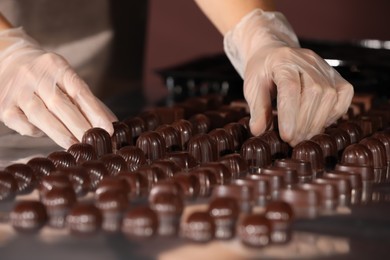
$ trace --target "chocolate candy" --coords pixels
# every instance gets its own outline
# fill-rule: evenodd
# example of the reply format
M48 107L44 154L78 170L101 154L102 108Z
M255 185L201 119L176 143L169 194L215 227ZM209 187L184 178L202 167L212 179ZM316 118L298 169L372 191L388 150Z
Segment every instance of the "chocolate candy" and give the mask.
M144 153L140 148L133 146L126 146L117 151L117 154L123 157L127 163L127 167L129 171L134 171L140 167L142 165L146 164L146 157Z
M42 203L38 201L33 201L23 200L17 202L14 207L10 214L10 222L12 226L16 231L26 233L34 233L40 230L46 223L48 219L47 213L45 207Z
M172 127L174 127L179 132L180 136L180 140L181 148L182 150L186 150L188 142L193 135L193 127L190 121L182 119L181 119L177 121L176 120L173 124L172 122Z
M148 193L147 192L149 187L148 181L145 176L142 176L141 174L134 172L120 172L117 176L117 178L120 178L125 180L128 184L130 188L130 198L135 198L140 197Z
M78 164L82 164L83 162L91 160L95 160L97 159L97 155L95 150L93 146L89 144L85 143L76 143L69 147L67 151L76 159L76 163Z
M0 171L0 201L5 201L9 200L10 201L14 199L17 191L17 181L11 173Z
M185 237L190 240L196 242L207 242L213 239L215 231L215 226L213 218L206 212L200 211L196 211L191 213L185 221L182 227L182 232Z
M116 151L125 146L132 145L133 141L131 129L124 123L122 122L113 122L114 134L111 136L113 151Z
M362 190L363 184L361 175L355 173L343 172L329 172L324 174L324 178L327 179L337 179L341 178L346 179L350 181L352 190L351 193L351 203L354 204L360 204L362 197Z
M196 199L199 194L200 190L200 184L198 179L196 176L187 174L186 172L181 172L172 177L173 182L174 182L180 186L181 191L182 189L183 194L186 199Z
M297 171L295 169L287 168L283 168L279 167L271 166L272 167L262 168L260 173L264 175L277 175L282 176L286 187L292 187L297 184L299 183L299 179Z
M99 157L105 154L112 153L113 151L111 138L107 131L103 129L98 127L95 127L90 129L85 132L82 138L82 143L86 143L91 145L93 146L98 157Z
M31 167L33 169L35 176L38 181L44 176L50 175L51 172L55 170L55 166L53 162L49 159L44 157L37 157L30 159L27 163L27 165Z
M54 171L51 175L47 176L44 176L41 180L38 188L41 198L45 196L46 193L55 188L66 188L73 189L73 188L68 176L62 172L58 171Z
M323 184L325 183L330 184L328 183L332 184L336 186L338 190L339 202L338 201L339 206L341 206L345 207L350 205L351 201L352 189L350 180L345 178L319 178L314 180L315 183Z
M339 128L330 127L325 129L325 133L328 134L333 137L336 141L339 157L340 158L342 154L344 149L351 144L351 141L350 136L346 130Z
M129 184L125 179L116 177L106 177L99 183L96 189L95 194L95 199L98 200L101 195L107 192L112 191L116 191L124 194L126 198L131 196L130 195L130 188Z
M205 168L194 168L194 169L190 171L190 174L196 177L198 180L200 188L199 192L199 196L204 197L208 197L211 193L212 188L217 184L217 181L219 174L213 170Z
M66 151L54 151L47 156L48 159L52 161L56 168L57 169L68 168L66 167L75 166L76 164L76 160L71 153L70 153Z
M257 205L263 207L266 205L271 198L270 193L271 195L269 179L263 178L255 179L257 178L250 178L250 176L249 176L245 179L237 179L233 181L234 184L242 186L247 186L251 188L253 192L253 197L252 199L255 205Z
M197 166L198 164L195 158L189 153L185 151L179 151L177 152L171 152L166 155L166 159L173 161L178 166L182 169L180 170L187 170L187 171Z
M128 170L127 164L124 158L121 156L117 154L105 154L99 159L105 166L108 171L110 176L116 176L119 172Z
M138 138L136 144L137 147L143 151L148 162L151 163L152 161L160 159L165 157L166 150L166 146L165 141L159 133L151 131L153 132L146 132L141 134Z
M27 193L31 192L34 188L36 181L35 175L32 168L28 165L19 163L15 163L8 166L4 169L4 171L9 173L15 178L17 185L17 189L18 193L26 194Z
M270 221L271 227L271 232L270 237L272 243L279 243L277 244L289 242L291 238L291 226L294 219L294 213L291 205L283 201L272 201L266 206L264 216Z
M321 147L316 143L312 141L308 140L307 140L300 143L295 146L292 152L292 159L298 159L310 162L313 172L313 178L316 178L322 176L324 169L324 156Z
M246 183L232 183L234 184L226 185L219 185L215 186L212 192L212 198L225 197L230 197L236 199L240 208L240 212L246 213L250 213L252 211L252 207L254 203L253 198L254 198L253 193L253 188L249 185L244 184Z
M211 200L208 207L208 211L209 215L213 218L215 226L215 238L224 240L233 238L235 234L235 226L239 213L239 207L236 199L227 197L221 197Z
M247 131L248 135L248 137L251 137L252 135L251 133L249 124L250 118L251 117L247 116L242 118L237 122L239 123L244 126L244 127Z
M241 242L245 245L251 247L257 247L257 248L266 246L270 243L271 225L270 221L263 215L259 214L251 214L244 217L240 222L237 228L237 234Z
M360 145L361 144L365 146L371 151L373 160L372 163L374 169L374 173L376 177L376 182L384 182L386 179L387 165L386 148L383 143L379 140L375 138L371 137L367 137L360 141Z
M131 135L133 139L133 143L135 143L140 134L146 130L146 126L144 120L139 117L134 117L130 118L123 120L123 124L124 122L129 128L131 132Z
M287 202L292 206L294 214L298 218L312 218L316 217L319 213L320 207L320 196L318 192L312 189L291 188L289 189L281 189L278 194L277 200L281 200ZM320 179L315 179L318 180Z
M268 144L257 137L251 137L242 145L240 153L244 160L247 161L249 167L249 171L253 173L258 172L260 168L265 167L271 164L271 155L270 148Z
M325 171L329 171L334 169L335 165L337 164L338 156L337 144L334 138L327 134L319 134L312 137L311 140L319 145L322 151L324 158L324 167Z
M349 134L350 138L350 142L351 144L358 143L363 137L363 131L361 127L357 124L352 122L347 121L339 124L338 127L344 130Z
M154 204L153 203L157 198L160 194L167 193L171 194L177 197L182 197L183 193L180 186L175 182L171 180L161 180L154 185L150 191L148 199L150 204Z
M157 107L152 110L158 115L158 116L160 124L170 124L180 119L183 119L184 115L184 109L179 107Z
M153 111L146 111L139 114L139 117L144 121L145 125L145 131L153 131L159 126L160 122L158 115Z
M105 177L109 176L109 173L105 166L101 161L96 160L94 161L88 161L84 162L81 166L86 169L88 175L90 179L90 190L95 190L100 181Z
M188 121L192 124L193 128L193 133L194 135L199 134L205 134L209 132L211 124L210 120L206 115L202 114L197 114L190 117Z
M158 222L158 218L156 212L151 209L150 207L146 206L139 206L126 212L124 216L121 230L127 237L131 239L136 238L149 238L157 234L158 227L159 223Z
M377 132L371 136L381 141L383 145L384 145L386 150L387 166L386 180L389 181L390 179L390 134L386 134L385 132Z
M220 128L229 123L235 121L234 119L234 115L232 112L228 111L217 110L213 110L211 111L207 111L204 113L206 116L210 118L211 125L211 129Z
M78 197L80 197L84 196L90 191L91 187L91 179L87 170L87 169L81 166L72 166L74 167L69 167L65 169L62 169L61 172L66 175L69 179L72 185L73 189Z
M252 174L247 176L247 179L256 180L264 180L268 182L270 191L271 199L276 199L280 190L286 187L284 176L283 174Z
M338 205L339 201L338 192L336 185L332 183L325 183L319 182L321 183L308 183L300 184L296 187L306 190L313 190L318 192L321 206L321 210L322 214L327 214L334 213L334 211Z
M286 158L288 155L290 147L289 146L286 142L282 141L282 140L277 132L272 130L264 133L259 137L268 144L270 148L271 155L273 160L277 159Z
M55 187L45 193L44 194L41 199L42 203L45 205L49 219L49 226L56 228L63 228L65 225L65 220L68 213L71 207L75 204L77 200L76 195L73 189L68 187Z
M276 167L292 169L297 171L298 177L299 182L302 183L310 182L313 178L313 172L312 170L311 163L303 160L295 159L279 159L274 162L274 164Z
M207 162L209 163L205 163L201 164L199 168L202 169L207 169L211 170L215 172L214 176L216 177L216 184L221 185L230 183L232 179L232 174L229 168L224 164L220 162Z
M166 179L166 175L165 174L160 168L152 166L146 165L144 165L137 169L135 172L143 176L146 180L148 184L148 189L150 190L152 186L156 183L161 180Z
M227 124L223 127L227 132L228 133L232 136L234 145L234 151L238 152L240 150L241 146L246 140L248 138L248 134L247 131L243 125L235 122Z
M229 154L224 156L219 159L219 162L223 164L230 170L232 179L237 179L245 176L248 172L249 166L248 168L248 163L242 157L239 153L232 153L234 154Z
M235 149L233 136L228 133L224 128L217 128L211 131L210 131L209 135L213 138L216 144L218 155L221 156L228 154L233 153Z
M207 134L198 134L190 139L188 143L188 152L200 163L202 163L214 161L218 159L218 153L217 149L216 144L213 138Z
M72 207L66 219L67 225L72 234L77 235L91 235L97 233L101 229L102 221L102 215L100 211L97 207L92 204L78 203Z
M167 159L162 159L164 160L157 160L152 163L152 166L155 167L160 168L163 172L166 178L172 178L177 172L181 171L181 169L176 163L172 161Z
M182 148L180 140L180 134L178 130L172 126L168 125L160 125L156 130L157 134L158 133L164 138L167 152L175 151L179 151Z

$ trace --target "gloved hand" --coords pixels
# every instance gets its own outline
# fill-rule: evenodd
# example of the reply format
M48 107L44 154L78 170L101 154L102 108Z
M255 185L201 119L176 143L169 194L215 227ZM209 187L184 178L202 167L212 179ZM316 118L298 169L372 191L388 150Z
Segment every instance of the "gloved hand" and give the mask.
M38 136L44 132L59 145L66 148L81 139L85 131L92 127L100 127L106 129L111 135L113 131L112 122L117 120L110 110L94 96L84 81L80 79L61 56L45 51L20 28L0 30L0 119L9 127L23 135Z
M300 48L297 37L283 15L277 12L267 12L257 9L248 14L231 30L224 37L224 49L231 62L244 80L244 96L249 105L251 117L250 122L250 127L253 134L258 135L270 127L272 119L271 100L276 97L277 103L279 131L281 138L292 146L321 132L327 126L334 122L347 111L353 97L353 87L320 57L310 50Z

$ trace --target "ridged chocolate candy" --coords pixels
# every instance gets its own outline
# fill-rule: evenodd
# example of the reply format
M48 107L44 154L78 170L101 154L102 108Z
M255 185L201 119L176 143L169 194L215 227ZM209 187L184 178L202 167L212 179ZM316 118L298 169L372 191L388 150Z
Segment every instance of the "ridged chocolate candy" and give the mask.
M215 231L215 226L213 218L206 212L200 211L196 211L191 213L185 221L182 227L182 232L185 237L190 240L196 242L207 242L213 239Z
M181 119L172 123L172 127L174 127L179 132L180 138L181 149L184 150L186 150L188 142L193 135L193 127L190 121L183 119Z
M91 186L90 188L91 190L95 190L100 181L105 177L109 176L109 173L105 166L101 161L96 160L94 161L90 161L84 162L81 166L86 169L89 176L91 182Z
M76 160L74 156L70 153L66 151L54 151L47 156L47 158L51 160L57 169L65 168L76 165Z
M304 141L303 141L295 146L292 153L292 159L298 159L310 162L313 172L313 178L321 177L324 171L324 158L322 150L320 146L316 143L312 141L308 140Z
M102 221L102 215L100 211L97 207L92 204L82 203L78 203L72 207L66 219L67 225L72 234L77 235L90 235L95 234L101 229Z
M31 167L33 169L35 176L38 181L44 176L50 175L51 172L55 170L55 166L53 162L49 159L44 157L37 157L30 159L27 163L27 165Z
M366 146L371 152L372 153L374 173L376 176L376 181L379 182L385 182L386 178L387 168L387 161L386 148L382 142L379 139L371 137L367 137L360 141L359 143Z
M251 214L244 217L240 222L237 228L237 234L241 242L246 246L259 248L268 245L271 241L270 234L271 236L271 224L269 220L263 215L259 214Z
M10 222L12 226L16 231L26 233L34 233L40 230L46 223L48 219L47 213L45 207L42 203L38 201L33 201L23 200L17 202L14 207L10 214Z
M274 164L276 167L293 169L297 171L298 177L300 183L310 182L313 178L313 172L312 170L311 163L303 160L297 159L279 159L274 162Z
M157 134L158 133L164 138L167 152L175 151L179 151L182 148L180 140L180 134L178 130L172 126L168 125L160 125L156 130Z
M89 129L85 132L82 138L82 143L86 143L91 145L93 146L98 157L99 157L105 154L111 153L113 152L112 145L111 137L107 131L101 128L97 127Z
M216 144L213 138L207 134L198 134L190 139L188 143L188 152L200 163L215 161L218 159L218 154Z
M355 123L348 121L347 121L339 124L338 127L344 130L349 134L350 138L351 144L358 143L363 137L363 131L359 125Z
M229 154L224 156L219 159L219 162L223 164L230 170L232 179L238 179L238 178L246 176L248 173L249 167L247 161L243 159L243 157L238 153L232 153L234 154Z
M72 185L73 189L78 197L80 197L84 196L90 191L91 187L91 179L87 169L81 166L72 166L74 167L69 167L65 169L62 169L61 172L66 175L69 179Z
M211 124L210 120L206 115L202 114L197 114L190 117L188 121L193 125L193 133L194 135L204 133L202 134L208 133L211 128Z
M240 153L244 160L246 160L248 164L250 172L258 172L260 168L265 167L266 167L271 164L271 155L270 148L268 144L257 137L251 137L242 145Z
M182 169L180 170L189 170L199 165L197 161L191 154L186 151L178 151L176 152L171 152L167 154L165 158L172 161Z
M240 150L241 146L246 140L248 138L248 134L247 131L243 125L235 122L227 124L223 128L233 137L234 147L234 151L236 151L236 152Z
M150 163L155 160L161 159L165 157L166 152L166 148L165 141L161 135L159 133L151 131L152 132L146 132L141 134L138 138L136 144L137 147L143 151L147 160Z
M32 168L26 164L17 163L7 166L4 170L4 171L9 173L15 178L17 185L17 189L18 193L26 194L27 193L31 192L34 188L36 184L36 180L34 172Z
M127 211L124 216L122 226L122 231L129 239L140 238L149 238L155 236L157 233L159 224L158 219L156 212L147 206L139 206Z
M100 158L99 160L104 164L108 171L110 176L116 176L119 172L128 170L127 164L124 158L121 156L117 154L106 154L101 157Z
M146 164L146 158L145 154L140 148L133 146L128 146L120 149L117 153L118 155L122 156L125 160L127 164L127 167L129 171L134 171L140 167L142 165Z
M125 146L132 145L133 143L132 133L131 130L125 123L121 122L113 122L114 133L113 134L111 138L112 142L113 150L116 151Z
M280 138L279 134L275 131L267 131L260 136L261 139L267 143L270 147L270 148L272 159L277 159L286 158L288 155L290 146Z
M234 141L233 137L228 131L223 128L216 128L209 132L209 134L214 140L216 144L218 155L221 156L232 153L235 151Z
M145 131L153 131L159 126L160 122L158 115L153 111L146 111L139 114L139 116L145 123Z
M95 150L93 146L89 144L85 143L76 143L69 147L67 151L76 159L76 163L78 164L82 164L83 162L91 160L95 160L97 159L97 155Z
M17 182L13 175L12 174L7 172L1 171L0 172L0 202L2 201L13 200L15 197L17 190Z
M139 117L131 117L133 118L128 118L122 121L129 127L133 139L133 143L135 143L137 139L142 132L146 131L146 126L144 120Z
M319 134L312 137L311 140L319 145L322 151L324 158L324 168L326 171L333 170L338 161L338 155L337 144L334 138L331 136L327 134Z

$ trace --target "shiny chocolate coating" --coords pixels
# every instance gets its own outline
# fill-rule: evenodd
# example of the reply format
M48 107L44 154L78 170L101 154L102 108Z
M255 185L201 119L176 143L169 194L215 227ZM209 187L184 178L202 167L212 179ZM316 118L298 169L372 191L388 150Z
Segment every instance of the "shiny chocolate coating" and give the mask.
M234 147L234 151L236 151L236 152L240 150L241 146L246 140L248 138L248 134L247 131L243 125L235 122L227 124L223 127L233 138Z
M322 178L314 179L314 183L323 184L331 184L337 187L339 199L338 197L338 204L341 206L348 206L351 204L352 188L350 180L347 178L341 178L343 177L337 178L333 178L326 177Z
M311 163L303 160L295 159L279 159L274 162L274 166L276 167L292 169L297 171L299 182L302 183L308 182L312 180L313 175L313 171L311 165Z
M385 146L386 152L387 161L390 161L390 134L386 134L385 132L375 132L372 137L377 139L381 141L384 146Z
M217 185L217 180L219 176L219 173L211 169L205 168L195 168L188 173L194 176L198 179L200 189L199 192L199 196L204 197L208 197L211 193L212 190L215 185Z
M45 196L46 193L55 188L66 188L73 189L73 187L69 178L66 174L60 171L56 171L51 174L52 175L46 176L44 176L41 180L38 188L41 198Z
M175 182L172 180L163 180L158 182L152 187L152 188L149 193L149 195L148 199L150 204L153 204L156 199L161 195L159 194L167 193L171 194L177 197L181 197L183 196L183 192L181 189L180 185Z
M252 172L258 172L259 168L266 167L271 164L271 153L270 148L268 144L257 137L251 137L242 145L240 153L244 160L248 163L249 169Z
M72 166L74 167L69 167L65 169L62 169L61 172L65 174L69 179L72 185L73 189L78 197L80 197L84 196L90 191L91 187L91 179L87 169L81 166Z
M263 207L268 204L268 203L271 199L271 189L270 184L271 180L267 178L262 178L261 179L259 175L249 175L244 179L240 179L234 180L234 183L238 185L245 185L251 187L253 191L253 200L255 205Z
M12 175L11 173L0 171L0 202L3 201L13 200L15 197L18 188L16 179Z
M260 172L261 174L272 175L279 175L283 177L285 184L287 187L291 187L299 183L299 179L297 171L295 169L270 166L271 167L263 168L262 168Z
M76 163L78 164L82 164L83 162L91 160L95 160L97 159L97 155L95 150L93 146L91 144L83 143L76 143L69 147L67 151L76 159Z
M200 211L196 211L191 213L185 221L182 227L182 232L184 236L192 241L197 242L208 242L214 238L215 230L216 229L213 218L206 212Z
M158 116L156 112L152 111L145 111L138 115L144 121L145 125L145 131L153 131L160 125L160 121Z
M273 199L277 198L279 191L284 188L287 188L285 181L285 176L280 174L251 174L246 177L246 179L255 180L263 180L267 182L269 186L269 188L271 199ZM235 183L239 183L240 180L236 180Z
M321 147L316 143L312 141L308 140L306 140L298 144L293 148L292 155L292 159L298 159L306 161L311 163L311 165L313 172L313 178L321 177L324 171L324 156Z
M339 201L337 186L336 185L332 183L313 182L311 183L307 183L299 184L297 187L301 189L318 191L321 208L322 213L334 213L334 211L338 205Z
M234 141L233 137L228 131L223 128L216 128L209 132L209 134L214 140L216 144L218 155L221 156L232 153L235 151Z
M371 151L373 160L372 163L376 177L377 182L385 182L386 178L387 166L388 158L387 160L386 148L382 142L379 139L371 137L367 137L365 138L359 142L360 144L364 145Z
M125 160L127 164L127 167L129 171L134 171L140 167L142 165L146 164L147 160L145 154L140 148L133 146L122 147L117 153L118 155L122 156Z
M243 159L243 157L238 153L232 153L234 154L229 154L224 156L219 159L219 162L223 164L230 170L232 179L237 179L241 177L243 177L248 174L249 167L247 161Z
M12 210L10 214L10 223L15 230L19 232L28 233L34 233L38 231L47 223L48 217L45 206L41 202L37 201L22 200L17 202Z
M252 137L252 134L251 133L249 124L250 118L249 116L246 116L237 121L239 123L244 126L244 127L247 131L248 135L248 137Z
M209 215L213 218L215 225L215 238L220 239L230 239L234 237L235 233L235 225L238 218L239 212L240 212L237 200L233 198L227 197L218 197L220 198L215 198L211 200L208 207L208 211Z
M310 139L310 140L318 144L320 147L322 151L324 158L324 168L326 171L333 170L338 160L338 153L336 140L331 136L327 134L319 134L314 136Z
M139 206L126 212L124 216L121 230L127 237L131 239L136 238L148 238L152 237L157 234L158 226L159 226L158 219L156 212L151 209L150 207L146 206Z
M57 169L68 168L66 167L75 166L76 164L76 160L74 156L70 153L66 151L54 151L47 156L48 159L52 161L56 168Z
M271 224L269 220L263 215L259 214L251 214L244 217L243 219L239 224L237 228L237 234L241 242L245 245L251 247L257 247L255 248L263 247L269 244L271 241L270 237L271 233Z
M103 129L98 127L95 127L90 129L85 132L82 138L82 143L86 143L91 145L93 146L98 157L99 157L105 154L111 153L113 152L112 145L111 137L107 131Z
M283 201L272 201L266 206L264 216L270 221L271 225L271 235L270 235L272 243L284 243L288 242L291 238L291 226L294 219L294 213L291 205Z
M198 134L190 139L188 143L188 152L200 163L215 161L218 159L218 153L216 144L214 140L210 135L206 134Z
M181 171L181 168L174 162L170 160L166 159L161 159L163 160L157 160L153 162L151 166L154 167L160 168L163 171L166 178L172 178L177 172Z
M135 172L120 172L117 176L117 178L120 178L125 180L128 184L130 188L130 197L133 198L137 198L147 194L149 188L149 184L148 181L145 176Z
M43 157L37 157L30 159L27 163L27 165L31 167L33 169L35 176L38 181L44 176L50 175L51 172L55 170L55 168L56 168L54 164L50 159Z
M95 199L98 200L101 195L106 192L111 191L117 191L124 194L126 197L130 197L130 186L128 182L125 179L116 177L105 177L98 185L95 192Z
M63 228L65 225L65 220L68 213L71 207L77 202L77 198L75 193L73 189L68 187L55 187L45 193L41 198L42 203L45 205L49 219L49 226L56 228Z
M232 183L234 184L224 185L219 185L215 186L212 192L212 198L225 197L230 197L236 199L240 208L240 212L246 213L250 213L252 211L252 207L254 203L254 191L252 186L245 183Z
M131 130L125 123L121 122L113 122L114 133L111 137L113 151L116 151L125 146L132 145L133 143L133 139Z
M277 200L281 200L287 202L292 206L294 213L297 218L312 218L316 217L319 213L320 207L320 196L318 192L311 189L291 188L289 189L281 189L278 194ZM320 179L315 179L318 180Z
M333 137L336 141L338 152L340 157L344 149L351 144L351 141L350 136L346 130L340 128L330 127L325 129L325 133L328 134Z
M181 119L176 121L171 124L179 133L180 137L180 142L182 151L187 149L187 144L190 139L193 135L193 127L190 121L183 119Z
M234 121L234 113L230 112L231 111L216 110L212 110L210 111L206 111L204 114L210 118L211 125L211 129L221 128L225 125Z
M160 168L148 165L143 165L145 166L142 166L135 171L134 172L139 174L143 176L146 180L148 184L148 189L150 190L153 185L159 181L162 180L166 179L166 175L165 174Z
M359 165L366 165L373 166L373 156L371 152L365 145L361 144L353 144L349 146L344 150L344 151L341 158L341 163L349 163Z
M144 120L139 117L131 117L133 118L128 118L122 121L129 127L129 128L131 132L131 135L133 139L133 143L135 143L140 134L146 131L146 126Z
M88 175L90 179L90 190L95 190L98 185L103 178L109 176L109 173L107 169L102 161L96 160L94 161L88 161L84 162L81 166L87 170Z
M179 185L182 191L185 198L188 199L196 199L199 194L200 190L200 184L198 179L195 175L188 174L185 172L181 172L172 177L172 180Z
M167 152L175 151L179 151L182 148L180 140L180 134L178 130L172 126L168 125L160 125L156 130L157 134L158 133L164 138Z
M267 131L260 136L260 138L264 141L270 146L270 150L272 158L273 160L278 159L285 158L288 156L290 148L288 144L281 139L279 135L276 131L270 130L271 131Z
M36 178L33 169L29 166L26 164L16 163L8 166L4 169L4 171L9 173L15 178L17 185L17 189L18 193L26 194L27 193L31 192L34 188L36 184Z
M206 115L199 113L200 114L196 114L190 117L188 120L193 126L193 133L194 135L199 134L204 134L208 133L211 128L211 124L210 120Z
M146 132L141 134L138 138L136 143L136 147L137 147L143 151L148 162L151 163L152 161L164 158L166 153L166 146L164 138L158 133L153 131L149 132Z
M158 115L158 116L160 124L170 124L176 121L184 118L184 109L179 107L157 107L152 110Z
M166 157L165 158L172 161L182 169L180 170L189 170L199 165L197 161L191 154L186 151L176 151L178 152L173 152L167 153Z
M358 204L361 202L362 196L363 184L362 177L360 174L345 172L340 172L334 171L336 172L329 172L325 173L323 177L327 179L335 178L333 179L343 178L349 180L351 185L352 190L351 197L351 203L354 204Z
M68 227L72 234L77 235L91 235L97 233L101 229L102 221L102 213L97 207L92 204L80 203L76 203L71 209L67 217L66 218L66 222Z
M128 170L128 166L124 158L121 156L117 154L106 154L102 156L101 156L99 160L104 164L108 171L110 176L116 176L119 172Z
M361 127L357 124L349 121L347 121L339 124L338 123L338 127L344 130L349 134L350 138L350 143L352 144L360 142L360 141L363 137L363 131Z
M221 185L230 183L232 179L232 174L229 168L224 164L220 162L207 162L209 163L205 163L201 164L199 168L202 169L207 169L211 170L215 172L214 176L216 176L216 184Z

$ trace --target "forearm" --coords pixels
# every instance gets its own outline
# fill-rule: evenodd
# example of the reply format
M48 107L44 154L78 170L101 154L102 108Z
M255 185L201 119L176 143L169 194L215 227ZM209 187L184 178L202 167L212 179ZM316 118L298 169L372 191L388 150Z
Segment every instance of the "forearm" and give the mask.
M216 27L221 33L223 35L236 25L241 19L243 17L254 9L258 8L262 9L266 11L274 11L274 2L271 0L194 0L200 8Z

